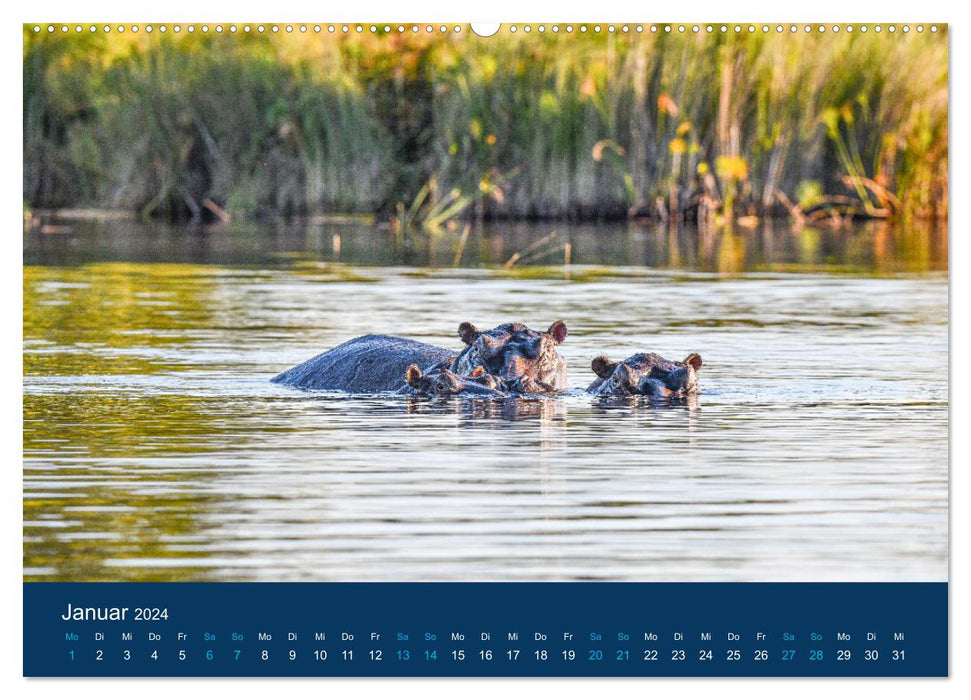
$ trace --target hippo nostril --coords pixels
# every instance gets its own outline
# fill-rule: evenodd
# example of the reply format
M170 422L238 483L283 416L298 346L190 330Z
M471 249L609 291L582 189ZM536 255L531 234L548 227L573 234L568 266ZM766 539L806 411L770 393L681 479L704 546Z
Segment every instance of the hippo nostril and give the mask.
M504 365L501 371L501 375L509 379L519 377L525 374L525 361L523 357L517 353L511 353L506 356Z
M641 381L638 387L638 393L642 395L657 397L666 397L671 396L673 392L661 381L655 378L645 377Z

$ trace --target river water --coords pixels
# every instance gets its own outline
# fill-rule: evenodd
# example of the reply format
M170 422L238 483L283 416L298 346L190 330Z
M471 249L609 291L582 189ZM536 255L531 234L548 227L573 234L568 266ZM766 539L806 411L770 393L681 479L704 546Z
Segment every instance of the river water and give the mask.
M339 222L271 233L232 229L194 234L131 224L72 223L68 228L24 237L24 580L506 581L510 580L770 581L947 580L948 428L948 302L946 242L931 234L869 229L849 231L765 230L712 234L631 227L560 227L549 248L507 271L501 263L549 234L553 227L494 227L470 236L457 268L458 232L433 241L397 240L389 231ZM269 377L349 338L371 332L393 333L458 349L457 326L466 319L483 328L514 319L543 330L556 319L565 319L570 333L562 347L574 392L554 398L498 401L312 394L270 384ZM642 350L679 360L691 352L702 354L701 394L685 406L651 406L638 399L599 400L578 391L591 382L590 359L604 351L617 360Z

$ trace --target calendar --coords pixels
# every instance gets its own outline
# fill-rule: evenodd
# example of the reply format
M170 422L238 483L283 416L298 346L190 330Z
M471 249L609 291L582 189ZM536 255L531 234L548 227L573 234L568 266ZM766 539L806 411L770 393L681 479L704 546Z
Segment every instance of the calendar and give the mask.
M604 676L933 676L946 674L947 630L933 621L946 618L947 586L931 584L577 584L314 584L296 588L283 584L110 584L29 586L24 592L35 623L25 634L28 653L42 675L199 676Z
M23 24L23 675L29 677L941 677L949 674L949 26L943 22L387 22L365 18L335 22L30 22Z

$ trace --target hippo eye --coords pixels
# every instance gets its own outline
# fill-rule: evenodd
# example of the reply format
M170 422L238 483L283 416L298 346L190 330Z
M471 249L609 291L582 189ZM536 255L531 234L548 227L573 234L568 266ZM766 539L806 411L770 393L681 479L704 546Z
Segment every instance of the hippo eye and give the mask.
M444 382L438 382L435 387L436 391L441 393L445 393L446 392L448 387L447 386Z
M499 354L489 358L479 358L480 366L483 366L487 374L500 374L504 366L504 354Z
M532 342L524 343L522 347L522 355L530 359L535 359L540 355L543 339L542 337L541 337Z

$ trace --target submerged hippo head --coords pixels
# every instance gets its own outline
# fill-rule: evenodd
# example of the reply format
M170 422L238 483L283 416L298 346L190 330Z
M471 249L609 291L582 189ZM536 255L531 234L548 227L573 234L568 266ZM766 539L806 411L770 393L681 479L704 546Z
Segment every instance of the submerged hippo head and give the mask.
M702 365L702 359L698 354L692 353L682 362L669 361L653 353L638 353L621 362L613 362L605 354L594 359L590 365L598 377L588 389L590 393L603 396L645 395L659 397L681 397L697 392L698 384L698 372Z
M500 383L496 378L487 374L484 369L479 368L467 376L461 376L444 367L435 366L425 373L415 364L408 366L405 377L407 386L411 389L410 393L428 396L437 396L444 397L462 395L490 397L501 397L506 395L499 389Z
M459 336L467 346L453 363L451 369L459 375L469 375L480 366L488 374L498 378L509 391L525 393L547 393L567 390L568 386L566 364L555 348L567 337L566 325L561 321L557 321L545 332L538 332L518 323L507 323L487 331L480 331L468 321L459 325Z

